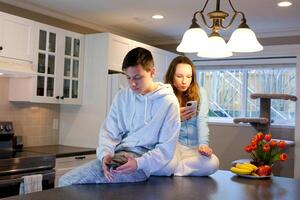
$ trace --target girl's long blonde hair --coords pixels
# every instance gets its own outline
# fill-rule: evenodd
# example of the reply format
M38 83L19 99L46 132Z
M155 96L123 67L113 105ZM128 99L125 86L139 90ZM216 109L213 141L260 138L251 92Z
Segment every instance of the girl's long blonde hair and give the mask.
M197 101L198 107L199 109L200 101L200 93L199 86L197 82L196 74L196 70L195 66L190 59L184 56L178 56L172 60L168 68L167 72L165 76L165 83L170 83L173 88L175 94L178 99L179 99L179 93L177 89L174 85L174 78L176 70L177 65L182 63L190 65L192 69L192 80L190 85L188 89L184 93L183 92L181 97L182 101L180 102L180 106L185 106L186 102L191 101Z

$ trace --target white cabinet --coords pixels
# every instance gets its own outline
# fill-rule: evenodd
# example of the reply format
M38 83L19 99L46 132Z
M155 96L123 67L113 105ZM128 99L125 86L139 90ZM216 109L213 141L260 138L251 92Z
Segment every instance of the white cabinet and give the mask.
M59 178L64 174L76 167L77 167L95 159L96 159L96 154L91 154L89 155L84 155L69 157L56 158L55 171L55 187L59 186L58 185Z
M26 101L44 103L76 104L81 104L82 90L83 66L83 44L82 35L40 23L36 23L36 28L34 29L35 37L34 50L33 63L36 72L36 76L28 78L11 78L10 82L9 101Z
M156 74L154 80L163 82L163 78L166 71L168 67L170 62L173 58L177 56L177 54L172 53L152 46L132 40L112 34L107 33L103 33L102 37L106 37L107 43L107 57L108 57L107 61L108 69L111 70L121 72L122 70L122 63L125 56L131 49L138 47L142 47L147 49L150 50L153 56L156 69Z
M29 61L33 61L33 51L34 25L35 25L34 21L4 13L0 12L0 56L9 58Z
M108 40L108 66L109 70L117 71L121 72L122 70L122 66L123 60L126 54L131 50L132 46L132 41L128 39L111 34L107 34Z

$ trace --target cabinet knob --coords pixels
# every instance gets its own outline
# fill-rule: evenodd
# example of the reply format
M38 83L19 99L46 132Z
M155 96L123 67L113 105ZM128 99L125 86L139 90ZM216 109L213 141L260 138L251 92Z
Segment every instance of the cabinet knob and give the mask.
M0 51L4 49L2 48L4 47L0 46Z
M62 99L64 99L64 96L59 97Z
M57 96L56 95L56 99L59 99L61 97Z

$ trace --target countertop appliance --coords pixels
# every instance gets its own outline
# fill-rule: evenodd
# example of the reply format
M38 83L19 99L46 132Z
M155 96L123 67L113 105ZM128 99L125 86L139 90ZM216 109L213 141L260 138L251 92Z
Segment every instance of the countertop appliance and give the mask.
M36 174L42 174L43 178L42 184L44 189L49 189L54 187L55 175L55 155L38 153L17 150L14 148L14 144L13 139L14 133L13 122L0 122L0 198L19 194L19 188L20 184L23 180L23 176L31 175Z

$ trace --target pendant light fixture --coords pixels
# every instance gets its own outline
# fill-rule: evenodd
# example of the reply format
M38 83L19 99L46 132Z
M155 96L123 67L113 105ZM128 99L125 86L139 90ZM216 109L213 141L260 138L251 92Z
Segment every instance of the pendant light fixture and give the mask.
M228 24L223 26L223 21L230 15L226 12L220 10L220 0L216 0L216 10L211 12L207 14L212 23L211 25L208 24L204 14L207 5L210 0L206 0L204 7L201 11L196 11L193 16L192 23L190 27L184 34L181 42L176 50L179 52L190 53L197 53L198 57L215 58L222 58L232 56L232 52L254 52L261 51L263 48L261 44L258 41L255 34L249 27L246 22L246 19L244 13L235 9L232 4L230 0L223 0L228 2L232 10L233 14ZM232 24L239 14L241 17L241 22L237 29L233 32L227 44L218 31L228 29ZM213 32L208 37L206 33L200 26L197 22L197 15L200 15L204 25Z

